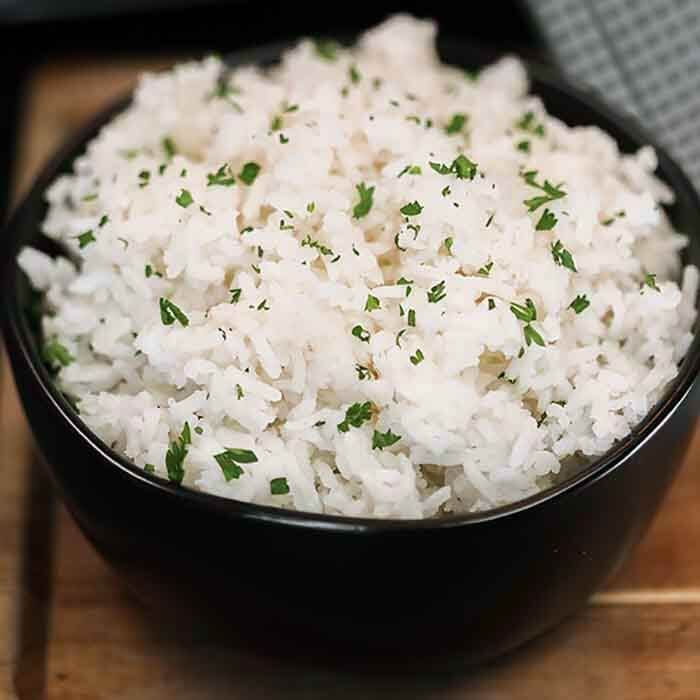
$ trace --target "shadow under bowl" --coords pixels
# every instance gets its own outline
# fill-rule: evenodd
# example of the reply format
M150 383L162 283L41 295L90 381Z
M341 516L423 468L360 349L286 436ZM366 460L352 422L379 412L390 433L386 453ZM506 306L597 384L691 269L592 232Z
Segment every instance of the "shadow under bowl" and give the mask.
M579 608L618 566L647 527L684 455L697 414L700 341L695 339L671 387L639 426L602 458L537 496L489 512L424 521L374 520L308 514L243 503L181 488L145 473L114 452L88 429L50 380L25 311L31 299L30 285L15 263L18 251L27 244L50 250L50 244L38 233L45 211L44 192L58 174L65 171L104 124L129 103L125 100L100 114L51 160L5 229L2 299L5 341L24 410L53 479L80 528L131 589L163 620L224 639L258 645L289 656L374 659L384 665L390 658L420 661L424 670L426 657L476 662L496 656L543 632ZM549 112L571 125L597 125L612 135L625 153L654 141L588 94L570 86L549 70L529 65L532 90L542 98ZM659 147L659 175L676 193L676 203L667 210L676 227L691 236L684 262L700 265L700 200L687 178ZM440 52L447 61L473 70L496 57L463 45L442 43ZM230 64L273 62L285 47L278 45L232 55Z

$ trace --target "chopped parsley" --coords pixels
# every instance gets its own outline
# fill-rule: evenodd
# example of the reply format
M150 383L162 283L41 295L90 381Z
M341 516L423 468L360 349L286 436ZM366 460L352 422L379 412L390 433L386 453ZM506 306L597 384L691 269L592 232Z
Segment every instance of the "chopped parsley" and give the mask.
M522 176L527 184L538 189L542 190L545 194L523 201L529 212L533 212L541 206L550 202L564 197L567 193L560 189L561 185L555 186L545 179L543 184L539 184L536 180L538 172L537 170L523 172Z
M540 137L544 137L544 125L541 123L537 124L534 112L528 111L523 116L514 126L519 129L533 134Z
M401 246L399 242L399 239L400 233L397 233L394 238L394 243L397 248L402 252L406 252L407 249Z
M516 144L516 148L520 151L526 153L530 153L530 147L531 145L529 140L522 140Z
M224 452L214 455L214 458L219 465L227 482L233 479L237 479L243 474L243 470L239 464L253 463L258 461L257 456L251 450L234 448L226 448Z
M81 234L76 237L79 245L79 250L84 248L91 243L96 241L95 237L92 230L88 230Z
M284 495L289 494L290 490L286 477L278 477L270 480L270 491L271 495Z
M45 344L42 350L42 356L45 363L52 367L59 365L65 367L72 363L75 359L66 347L55 339L52 339Z
M372 440L372 450L377 449L382 450L386 447L389 447L397 443L401 438L401 436L393 433L389 428L384 434L374 429Z
M219 168L215 173L207 173L207 187L216 186L225 186L227 187L235 185L235 177L231 172L228 164L226 163Z
M328 39L319 38L314 40L314 45L316 53L322 59L329 61L335 61L337 58L337 54L339 45L336 41Z
M334 255L333 250L322 244L318 241L313 239L307 234L306 238L302 240L301 245L303 247L309 247L317 249L322 255Z
M162 273L155 271L151 265L147 264L144 269L144 273L146 278L150 278L151 276L155 276L161 278L163 277Z
M411 294L412 290L411 286L414 282L405 278L403 276L395 283L398 285L406 285L406 292L405 296L407 297Z
M375 190L374 186L367 188L364 183L360 183L356 187L360 200L353 208L353 217L357 219L365 217L371 209L373 204L373 195Z
M185 421L181 434L175 441L171 442L166 454L166 467L169 480L179 484L182 482L185 473L184 466L184 461L188 451L188 447L191 443L191 436L189 424Z
M380 300L376 297L370 294L368 294L366 302L364 309L365 311L370 312L375 310L380 309Z
M445 247L450 255L452 254L452 247L454 242L453 238L449 237L445 239L443 243Z
M523 331L526 343L529 347L533 341L538 345L544 347L545 343L541 335L536 331L534 327L529 324L524 326Z
M148 473L154 473L155 471L155 465L154 465L150 463L146 463L144 466L144 471Z
M473 180L477 172L477 164L473 162L461 153L449 166L444 163L430 161L429 164L434 171L441 175L453 174L459 179L466 179ZM444 189L443 194L444 197Z
M86 195L82 197L82 201L84 202L88 202L96 200L98 198L98 194L96 193L92 193Z
M315 202L312 201L306 205L306 211L310 214L314 212L315 208Z
M400 211L403 215L408 216L415 216L420 214L423 210L423 206L416 200L405 205L401 207Z
M235 289L230 289L229 291L232 295L229 303L234 304L239 303L242 292L242 288L233 288Z
M254 162L248 162L243 165L241 172L238 174L238 178L246 185L252 185L261 170L261 166Z
M166 136L162 139L161 144L167 160L171 160L177 152L176 146L173 140L170 136Z
M358 338L362 342L368 342L371 336L370 332L365 329L359 324L353 327L351 333L354 337Z
M442 196L444 197L448 196L451 192L451 189L449 185L448 185L444 187L441 192Z
M527 298L525 305L517 304L519 303L512 302L510 306L511 312L515 315L517 319L526 323L529 323L537 319L536 307L530 298Z
M338 431L344 433L349 431L350 427L360 428L364 422L369 421L372 416L372 403L369 401L362 403L353 403L346 411L344 420L337 425Z
M450 169L460 179L466 179L473 180L477 171L477 164L472 161L462 154L460 154L453 162Z
M551 245L551 250L553 258L556 264L565 267L573 272L578 272L573 258L570 252L564 248L560 240L559 240Z
M420 166L416 165L411 165L409 164L404 167L397 177L400 178L405 174L416 175L421 175L422 173Z
M477 274L487 277L489 276L494 264L492 260L490 262L483 266L477 270Z
M546 207L535 227L536 231L545 231L552 230L557 223L557 219L555 215L548 209Z
M524 336L527 346L531 346L532 342L544 347L545 343L542 337L538 332L531 324L537 317L536 307L530 298L527 298L525 305L512 302L510 306L510 310L518 319L526 324L523 329Z
M352 83L355 84L359 83L361 79L361 74L357 68L354 64L349 67L349 76Z
M575 299L571 303L568 308L572 309L576 314L580 314L583 311L590 306L590 302L587 297L585 293L581 295L577 295Z
M406 333L407 329L405 328L398 332L395 340L396 346L400 348L401 347L400 343L402 336Z
M442 281L432 287L427 293L428 303L437 303L446 297L447 294L445 290L445 281Z
M462 113L455 113L451 118L447 125L445 126L445 130L448 135L452 135L461 132L465 124L467 119L467 115Z
M286 144L289 142L289 138L284 135L285 134L280 133L279 136L279 140L281 144Z
M488 228L491 224L493 221L495 216L495 212L491 213L487 220L485 224L485 227Z
M488 301L488 307L489 311L493 310L497 307L493 298L489 298Z
M98 225L99 228L101 228L109 222L109 218L107 215L103 215L100 219Z
M264 311L270 310L270 308L267 304L267 299L263 299L258 305L255 310Z
M244 396L244 392L242 387L238 382L235 386L237 400L241 400Z
M416 313L414 309L409 309L407 318L407 322L409 327L415 327L416 325Z
M650 288L658 292L661 292L661 288L657 285L656 280L657 275L654 273L648 273L647 271L644 275L643 281L640 286L643 293L645 286Z
M180 207L186 208L190 206L194 201L193 197L189 191L185 189L181 189L180 194L176 198L176 202Z
M168 299L161 297L159 301L161 320L164 325L172 325L177 320L183 327L187 327L189 324L189 319L178 306Z
M197 426L194 428L194 432L199 435L202 435L204 431L202 427L201 426Z
M416 366L421 363L424 359L424 355L420 349L417 349L414 355L411 355L409 358L411 363L415 366Z

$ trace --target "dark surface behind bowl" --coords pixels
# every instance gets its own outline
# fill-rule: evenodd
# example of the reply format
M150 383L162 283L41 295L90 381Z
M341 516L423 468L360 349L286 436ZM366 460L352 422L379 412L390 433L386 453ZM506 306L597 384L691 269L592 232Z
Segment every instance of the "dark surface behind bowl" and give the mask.
M17 274L14 258L20 246L35 241L45 210L42 193L58 171L65 170L84 144L112 114L104 114L51 163L15 215L5 235L9 261L3 271L3 305L6 342L25 412L66 503L86 535L142 600L170 624L201 624L231 639L257 643L285 654L321 653L333 659L361 656L372 661L376 650L390 650L401 661L440 653L466 661L479 661L505 651L547 629L580 606L620 562L642 534L676 470L687 445L698 408L697 375L700 351L695 341L670 392L636 431L595 465L542 496L481 515L422 522L374 521L307 515L239 503L179 489L148 476L119 459L84 427L50 383L21 309L30 292L23 276ZM650 141L593 102L587 101L541 69L532 69L533 91L543 97L549 111L571 124L596 124L612 133L626 152ZM694 235L700 220L700 201L682 174L662 153L660 175L676 190L677 202L669 211L677 228L692 235L686 261L700 264L700 241ZM445 60L472 68L489 58L464 46L442 46ZM278 54L278 46L235 55L233 61L268 60Z

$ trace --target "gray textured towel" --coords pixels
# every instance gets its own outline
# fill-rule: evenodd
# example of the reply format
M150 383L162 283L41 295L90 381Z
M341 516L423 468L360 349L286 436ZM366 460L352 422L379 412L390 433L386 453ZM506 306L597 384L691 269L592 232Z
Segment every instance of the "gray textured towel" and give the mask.
M673 154L700 190L700 0L525 0L562 71L570 77L593 87L603 99L634 116Z

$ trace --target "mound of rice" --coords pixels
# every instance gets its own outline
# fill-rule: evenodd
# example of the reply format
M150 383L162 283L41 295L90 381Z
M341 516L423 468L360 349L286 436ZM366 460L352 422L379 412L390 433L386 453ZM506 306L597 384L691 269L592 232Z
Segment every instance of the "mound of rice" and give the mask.
M132 105L101 132L67 174L50 187L44 232L66 245L75 263L26 248L18 260L36 288L46 292L45 357L55 368L60 389L77 400L82 418L101 438L142 468L189 487L244 501L343 515L414 518L484 509L521 499L551 484L567 459L598 456L627 434L659 398L691 342L698 273L678 260L686 239L673 230L660 206L674 195L651 175L657 165L652 149L622 156L613 140L596 128L570 128L546 113L537 97L530 96L523 66L509 57L473 76L440 63L434 49L435 25L399 15L366 33L353 50L304 40L268 72L249 65L229 72L215 57L142 78Z

